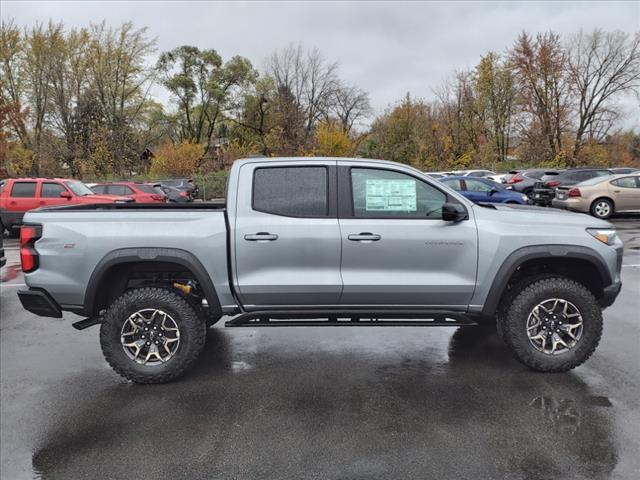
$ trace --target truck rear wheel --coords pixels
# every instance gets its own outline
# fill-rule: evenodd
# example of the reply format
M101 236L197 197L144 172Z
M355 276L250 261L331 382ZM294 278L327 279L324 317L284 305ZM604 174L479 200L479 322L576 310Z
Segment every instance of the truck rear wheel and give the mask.
M100 331L100 342L105 359L116 372L125 378L136 383L164 383L175 379L194 363L204 348L206 333L206 325L189 302L180 295L168 289L152 287L129 290L116 299L105 313Z
M564 372L576 367L586 361L592 354L600 341L603 325L601 310L593 294L583 285L564 277L549 276L530 283L510 298L503 315L498 316L499 330L505 343L520 362L537 371L546 372Z

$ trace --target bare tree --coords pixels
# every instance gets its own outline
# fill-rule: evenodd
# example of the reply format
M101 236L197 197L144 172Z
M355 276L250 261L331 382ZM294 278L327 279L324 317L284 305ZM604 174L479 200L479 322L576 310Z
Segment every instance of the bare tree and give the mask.
M610 102L617 96L629 92L639 95L640 81L640 33L632 35L619 31L605 32L597 29L588 34L581 32L571 38L567 48L569 52L567 65L576 96L578 118L573 149L573 158L577 157L586 137L600 141L607 135L617 115Z
M335 90L334 98L333 113L338 119L342 128L346 133L350 132L357 121L370 115L372 111L368 93L355 86L338 85Z
M337 63L327 63L317 48L305 52L301 46L291 46L283 50L274 52L268 59L266 66L267 73L275 79L277 91L282 95L289 98L296 108L303 112L303 118L304 140L308 141L318 120L324 117L331 108L335 99L335 92L338 86Z

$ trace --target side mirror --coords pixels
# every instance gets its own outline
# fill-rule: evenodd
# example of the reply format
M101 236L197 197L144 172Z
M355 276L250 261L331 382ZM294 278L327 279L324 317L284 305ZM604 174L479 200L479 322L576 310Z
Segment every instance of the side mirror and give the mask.
M442 219L446 221L451 221L456 222L464 220L468 218L468 214L463 206L457 203L452 203L448 202L443 204L442 209Z
M494 188L492 188L489 193L490 197L491 196L498 192L498 189Z
M63 191L60 193L60 197L62 198L71 199L72 197L72 195L67 191Z

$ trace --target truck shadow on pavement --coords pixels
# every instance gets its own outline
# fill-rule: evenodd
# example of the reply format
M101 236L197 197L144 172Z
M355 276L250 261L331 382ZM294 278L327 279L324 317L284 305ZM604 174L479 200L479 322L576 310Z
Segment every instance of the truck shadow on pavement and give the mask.
M576 374L535 374L513 360L491 327L463 327L455 331L448 343L448 358L441 359L430 350L411 345L405 351L357 350L340 343L342 337L336 332L319 333L318 347L311 341L299 347L282 348L280 333L246 331L240 336L218 328L209 330L205 353L196 367L180 381L165 385L140 386L119 382L107 371L88 371L83 381L61 386L49 394L56 417L49 418L32 458L33 473L44 479L121 478L236 478L277 479L520 478L608 478L618 460L606 398L592 396L590 389ZM396 335L419 335L407 331Z

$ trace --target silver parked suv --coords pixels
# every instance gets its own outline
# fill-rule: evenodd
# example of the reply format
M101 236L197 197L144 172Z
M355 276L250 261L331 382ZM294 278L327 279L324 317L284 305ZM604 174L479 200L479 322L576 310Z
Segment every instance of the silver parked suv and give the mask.
M67 310L87 317L73 325L80 329L99 324L101 346L107 361L119 374L135 382L152 383L173 380L195 361L205 345L205 329L226 314L228 327L464 325L496 320L500 334L517 359L537 371L563 372L583 363L594 352L603 331L602 309L613 303L621 287L622 244L610 223L576 213L518 205L476 205L438 181L406 165L383 161L327 158L258 158L235 161L229 176L226 203L133 205L111 204L59 207L27 212L21 238L21 256L28 289L18 292L24 308L39 315L59 317Z

